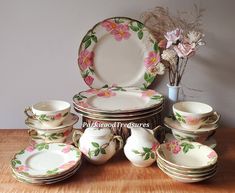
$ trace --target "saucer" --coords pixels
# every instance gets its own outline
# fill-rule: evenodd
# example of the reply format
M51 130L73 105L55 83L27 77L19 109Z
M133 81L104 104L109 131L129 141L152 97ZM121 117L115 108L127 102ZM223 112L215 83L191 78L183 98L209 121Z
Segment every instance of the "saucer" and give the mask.
M172 118L165 117L164 120L164 125L169 128L172 129L181 130L179 131L184 131L186 133L199 133L212 131L218 128L218 124L208 125L209 126L204 126L196 130L190 130L183 128L177 120L173 120Z
M213 149L217 146L217 142L214 137L211 137L204 142L202 144L207 146ZM172 135L174 134L168 133L166 133L164 141L167 142L176 140L176 138Z
M55 130L60 129L71 126L78 122L78 116L72 113L71 112L69 116L68 114L68 116L64 121L62 125L52 128L46 128L39 120L28 118L25 120L25 124L30 128L34 128L38 130L47 130L45 129L51 130Z

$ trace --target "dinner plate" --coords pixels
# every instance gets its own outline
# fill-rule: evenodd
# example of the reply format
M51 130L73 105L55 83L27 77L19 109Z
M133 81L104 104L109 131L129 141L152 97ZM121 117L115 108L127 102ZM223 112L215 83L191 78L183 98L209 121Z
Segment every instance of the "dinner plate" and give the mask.
M104 20L98 23L91 29L87 33L82 40L79 50L78 57L78 63L83 79L88 86L92 88L100 88L106 86L110 87L114 85L125 87L133 86L145 88L151 84L158 73L160 58L160 53L157 41L147 28L140 22L136 20L124 17L115 17Z
M113 114L119 113L136 112L153 108L158 107L163 103L164 97L159 93L154 90L142 90L138 88L130 88L112 87L110 88L94 89L90 89L86 91L83 91L73 97L74 105L80 108L86 109L89 111L98 112L102 113L103 112Z
M29 127L27 128L34 128L38 130L46 130L44 129L52 130L56 130L71 126L78 122L78 118L79 119L77 115L72 113L70 113L67 117L62 124L62 125L56 127L50 128L45 127L39 120L35 119L28 118L25 120L25 124Z
M53 176L57 176L67 172L70 169L76 165L81 159L81 155L80 151L76 148L74 146L62 143L53 143L49 144L41 143L34 146L29 146L23 150L17 153L11 161L11 166L15 173L18 173L25 176L34 178L37 177L41 177L45 178Z

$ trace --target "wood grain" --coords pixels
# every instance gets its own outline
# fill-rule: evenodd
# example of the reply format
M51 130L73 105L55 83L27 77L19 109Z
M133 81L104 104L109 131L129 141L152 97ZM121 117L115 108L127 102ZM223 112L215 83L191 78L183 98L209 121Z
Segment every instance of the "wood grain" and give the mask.
M0 193L72 193L74 192L79 193L85 192L90 193L94 192L99 193L105 193L112 192L123 193L127 192L140 193L144 192L149 193L153 192L166 193L188 193L192 192L201 193L212 193L216 192L221 193L228 193L235 192L235 129L225 129L219 128L217 134L217 139L218 145L216 149L219 155L219 162L217 175L212 179L203 182L192 184L185 184L177 182L173 180L160 171L160 170L155 163L151 167L145 168L138 168L133 166L125 157L121 151L111 160L104 165L99 166L95 166L84 161L78 173L69 179L56 184L41 186L25 184L16 181L11 175L9 164L11 158L15 152L27 146L29 138L26 130L0 130Z

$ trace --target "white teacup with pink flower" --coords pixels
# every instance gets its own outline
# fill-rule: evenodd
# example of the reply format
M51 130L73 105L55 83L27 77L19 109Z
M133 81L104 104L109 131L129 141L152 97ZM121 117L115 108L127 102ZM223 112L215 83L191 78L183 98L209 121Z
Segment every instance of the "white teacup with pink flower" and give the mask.
M40 102L31 106L32 107L27 107L24 112L28 117L32 119L36 119L40 121L45 127L56 127L62 124L65 119L69 114L70 112L71 106L68 102L57 100L50 100L48 101Z
M179 102L174 104L172 108L173 108L173 112L176 119L180 124L183 128L193 130L198 129L203 126L217 123L220 117L213 109L212 107L208 105L203 103L197 102L183 101L185 102Z

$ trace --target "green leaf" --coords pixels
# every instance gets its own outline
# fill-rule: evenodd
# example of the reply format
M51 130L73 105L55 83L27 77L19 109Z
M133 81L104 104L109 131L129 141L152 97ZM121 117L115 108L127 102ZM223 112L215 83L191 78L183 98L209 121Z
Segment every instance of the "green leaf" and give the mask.
M91 159L93 153L92 152L89 148L88 155Z
M82 43L84 43L92 37L89 35L87 35L83 38Z
M187 122L183 119L181 119L183 123L185 123Z
M11 163L13 166L14 168L16 164L15 160L12 160Z
M181 117L181 115L180 114L176 112L176 116Z
M19 152L18 155L24 154L25 151L23 150Z
M144 147L143 146L143 151L146 153L150 152L152 150L150 148Z
M101 155L102 154L106 154L106 152L104 148L100 148Z
M99 152L100 154L100 149L95 149L94 151L94 155L97 156L98 156Z
M136 150L132 150L132 152L134 152L136 154L140 154L140 152Z
M141 29L143 29L144 26L145 25L139 22L137 22L137 26Z
M146 71L144 75L144 79L147 83L148 82L149 76L149 75Z
M92 35L91 38L96 44L97 42L97 37L94 35Z
M152 151L151 153L151 158L154 159L155 157L155 155Z
M85 49L87 49L91 44L91 39L88 39L85 43Z
M108 85L107 84L102 87L103 88L108 88Z
M150 83L154 81L155 77L156 76L151 76L151 74L147 82Z
M136 26L130 25L131 30L135 32L139 31L139 28Z
M158 44L155 42L153 47L154 49L154 51L158 52L159 50Z
M90 70L92 74L94 74L94 70L91 68L88 69Z
M151 99L155 100L159 100L163 99L163 96L161 95L154 95L156 96L152 96Z
M141 40L143 37L143 31L139 31L137 34L139 39Z
M150 152L148 153L146 153L144 159L144 160L148 160L150 157Z
M95 142L91 142L91 143L94 147L99 148L99 144Z
M67 112L62 116L64 117L68 115L68 112Z

